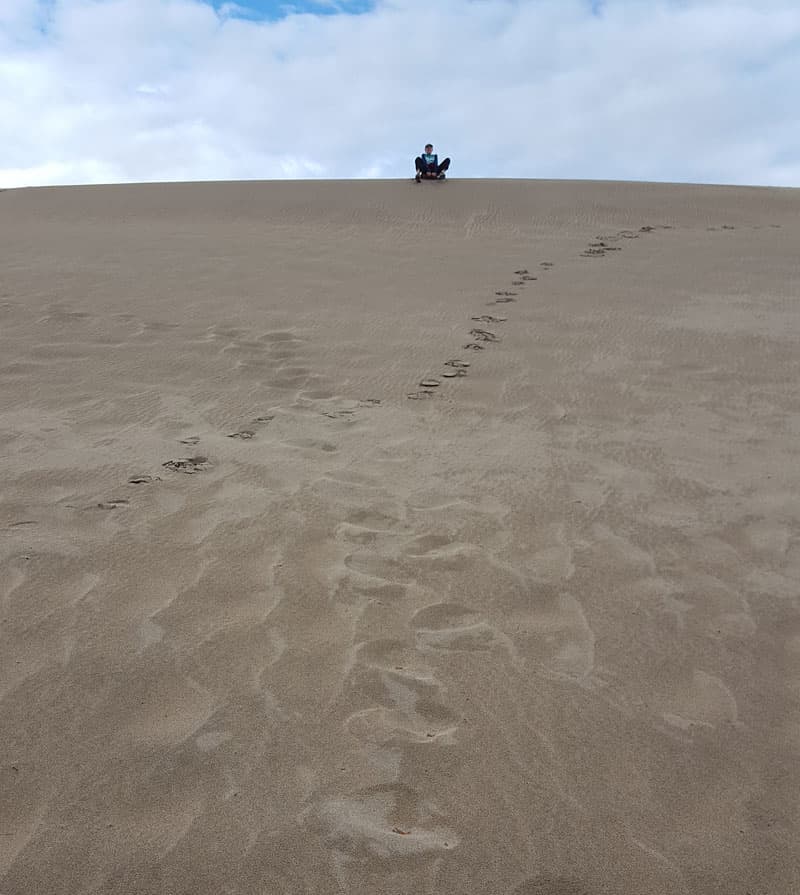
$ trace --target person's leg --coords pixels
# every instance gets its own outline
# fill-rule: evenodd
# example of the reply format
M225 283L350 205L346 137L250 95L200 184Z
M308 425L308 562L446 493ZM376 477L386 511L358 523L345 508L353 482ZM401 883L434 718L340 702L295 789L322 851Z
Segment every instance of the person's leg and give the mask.
M446 158L439 164L437 174L446 173L449 169L450 164L451 162L450 157Z
M420 172L424 172L425 168L425 164L420 156L415 159L415 165L416 171Z

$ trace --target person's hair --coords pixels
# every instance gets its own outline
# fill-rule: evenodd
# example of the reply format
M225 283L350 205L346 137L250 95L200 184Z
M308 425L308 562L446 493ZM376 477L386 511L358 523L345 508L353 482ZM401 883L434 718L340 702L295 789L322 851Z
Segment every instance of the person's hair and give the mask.
M424 148L433 148L433 144L429 143L427 143Z

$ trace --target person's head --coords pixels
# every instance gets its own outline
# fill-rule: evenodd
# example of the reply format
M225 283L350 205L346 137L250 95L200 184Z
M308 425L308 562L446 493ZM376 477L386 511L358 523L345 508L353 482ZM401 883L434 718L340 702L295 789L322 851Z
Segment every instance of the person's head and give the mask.
M428 154L432 154L433 152L433 145L429 143L430 144L426 144L425 149L425 153Z

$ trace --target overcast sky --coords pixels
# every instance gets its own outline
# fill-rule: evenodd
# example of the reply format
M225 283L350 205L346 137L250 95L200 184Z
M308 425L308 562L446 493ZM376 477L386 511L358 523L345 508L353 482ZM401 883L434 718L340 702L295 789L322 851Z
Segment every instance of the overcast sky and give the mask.
M453 160L453 177L527 177L680 181L800 186L800 0L410 0L283 3L261 0L236 4L198 0L0 0L0 187L60 183L271 178L411 177L414 157L428 140Z

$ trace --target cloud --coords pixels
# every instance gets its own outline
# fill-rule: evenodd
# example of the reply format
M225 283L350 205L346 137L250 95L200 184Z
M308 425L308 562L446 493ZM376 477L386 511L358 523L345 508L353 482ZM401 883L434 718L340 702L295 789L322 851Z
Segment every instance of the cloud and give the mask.
M294 13L259 19L243 2L214 6L193 0L3 0L0 9L0 187L57 183L254 178L408 176L412 159L427 139L454 159L454 176L624 179L800 185L800 125L794 111L793 86L800 83L800 7L795 0L441 0L384 0L360 15Z

